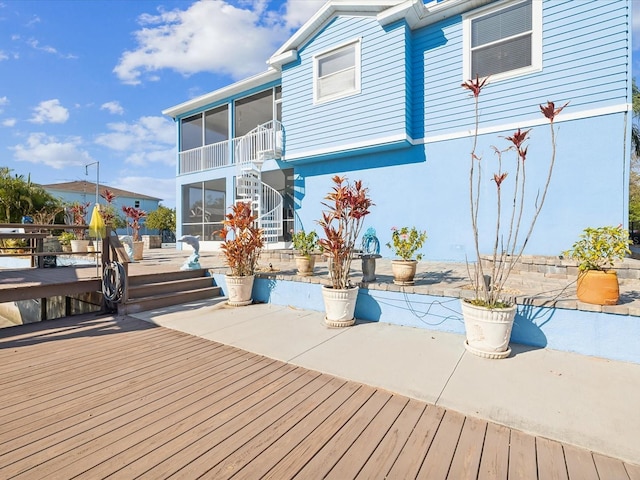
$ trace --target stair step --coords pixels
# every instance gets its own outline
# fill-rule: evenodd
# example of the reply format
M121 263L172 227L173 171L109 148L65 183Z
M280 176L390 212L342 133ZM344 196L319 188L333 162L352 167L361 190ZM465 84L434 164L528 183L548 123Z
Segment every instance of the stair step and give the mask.
M154 273L139 275L133 277L129 277L129 287L151 284L196 278L200 278L208 276L208 269L198 269L196 270L177 270L172 272Z
M154 295L129 301L123 304L118 304L118 314L123 315L130 314L187 303L190 302L209 299L220 296L220 287L210 287L194 290L174 292L169 294Z
M213 277L203 277L189 278L159 282L148 283L141 285L134 285L129 287L129 299L132 300L145 297L163 294L168 294L176 292L181 292L201 289L213 286Z

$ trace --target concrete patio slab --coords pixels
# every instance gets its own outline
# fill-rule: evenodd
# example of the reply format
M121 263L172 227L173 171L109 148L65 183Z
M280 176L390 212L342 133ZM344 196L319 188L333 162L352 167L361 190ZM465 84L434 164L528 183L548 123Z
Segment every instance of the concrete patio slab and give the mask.
M528 432L610 454L622 458L640 461L640 445L639 441L640 421L637 408L640 403L640 367L634 364L563 352L512 345L514 352L510 358L499 361L484 359L466 352L440 398L439 405Z

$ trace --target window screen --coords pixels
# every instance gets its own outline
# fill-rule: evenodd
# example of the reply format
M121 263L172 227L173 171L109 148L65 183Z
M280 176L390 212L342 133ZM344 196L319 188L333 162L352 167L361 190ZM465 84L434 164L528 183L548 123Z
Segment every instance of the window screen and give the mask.
M472 20L471 27L471 71L473 78L477 75L482 77L530 66L532 62L532 4L529 0Z
M316 58L317 65L316 70L316 100L322 100L328 98L335 97L352 93L358 91L357 52L356 44L351 44Z

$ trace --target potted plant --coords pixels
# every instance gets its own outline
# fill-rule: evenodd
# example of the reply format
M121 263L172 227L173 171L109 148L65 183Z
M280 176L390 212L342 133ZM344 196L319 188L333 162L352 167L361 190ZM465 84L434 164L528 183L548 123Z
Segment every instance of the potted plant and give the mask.
M418 261L422 259L422 254L414 255L423 245L427 238L426 231L420 231L413 227L410 228L405 226L400 228L392 227L392 240L385 245L393 250L394 254L400 258L400 260L392 260L392 271L394 278L393 283L399 285L413 285Z
M223 239L221 247L227 265L231 272L225 276L228 293L228 304L232 306L244 306L252 303L252 290L257 264L263 243L262 230L256 226L256 216L253 216L250 202L238 202L230 207L231 212L226 215L223 221L223 228L217 232Z
M347 179L336 175L332 179L334 185L332 190L325 198L326 202L321 204L328 209L323 211L322 219L317 222L323 229L325 238L321 238L318 242L329 259L329 270L331 285L322 285L322 291L326 313L325 322L328 326L337 327L354 325L355 321L354 313L358 290L358 286L352 285L349 280L350 267L356 242L363 224L364 217L370 213L369 209L373 204L368 195L368 189L363 187L360 180L352 184L348 183Z
M82 226L86 225L86 216L91 202L74 202L68 207L68 211L71 215L73 224L77 226ZM84 237L86 231L83 227L74 229L75 238L70 240L71 248L72 252L87 252L90 241Z
M469 185L470 214L476 260L471 277L475 295L473 299L462 299L461 304L466 333L465 347L472 353L487 358L506 358L510 355L509 341L516 312L516 305L513 299L504 296L505 285L514 267L520 259L533 231L537 219L544 204L553 170L556 154L554 119L567 105L557 108L552 101L540 106L540 110L550 123L551 153L544 187L533 196L534 208L525 208L525 198L527 146L529 130L523 131L519 128L512 136L504 137L509 145L503 150L493 147L497 161L496 170L489 180L494 183L496 200L494 226L489 229L492 252L486 257L481 254L479 210L483 185L481 158L476 151L479 131L479 96L487 80L477 78L463 83L462 87L470 91L474 97L475 128L470 156ZM508 173L503 167L503 157L504 153L515 153L514 157L512 193L508 203L501 200L510 181L506 181ZM524 211L532 211L526 230L522 230ZM510 206L511 210L503 209L505 203ZM488 168L486 160L482 168ZM485 271L484 259L487 263Z
M315 259L314 252L318 247L318 234L314 231L307 233L303 230L300 230L292 236L293 246L297 253L294 258L295 259L298 275L303 276L309 276L313 275L313 271L315 264Z
M619 284L616 271L612 269L615 261L624 259L630 253L629 242L629 233L620 225L616 227L608 226L593 228L586 228L571 248L562 254L578 262L577 295L579 300L586 303L602 305L614 305L618 303L619 297Z
M133 260L143 260L143 255L144 244L141 240L140 236L141 220L147 215L145 211L135 207L127 206L122 206L122 210L126 217L128 225L132 230L133 250Z
M100 195L105 201L107 205L102 205L100 211L101 215L106 226L113 230L117 230L119 228L125 228L127 224L120 215L117 214L116 208L114 203L117 196L110 190L105 188Z
M71 240L75 240L76 238L75 234L73 232L69 232L63 231L58 237L59 242L61 246L63 252L68 252L72 251L71 248Z

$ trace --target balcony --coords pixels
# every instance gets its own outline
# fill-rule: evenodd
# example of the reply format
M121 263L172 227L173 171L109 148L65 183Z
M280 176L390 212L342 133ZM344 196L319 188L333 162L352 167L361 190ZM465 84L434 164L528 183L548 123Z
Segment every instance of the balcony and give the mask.
M272 121L259 126L244 136L184 151L179 152L179 174L185 174L199 172L228 166L236 163L257 160L264 161L264 160L281 158L283 151L284 131L280 122Z

